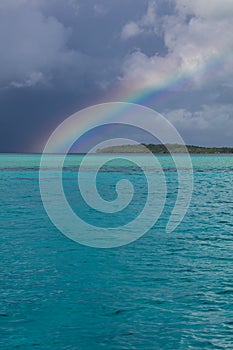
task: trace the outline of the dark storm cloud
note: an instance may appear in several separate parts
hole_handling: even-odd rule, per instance
[[[1,87],[27,87],[39,84],[52,84],[54,79],[61,77],[65,85],[69,85],[71,78],[83,80],[85,75],[89,74],[94,81],[101,81],[100,75],[106,76],[107,68],[111,73],[114,66],[118,69],[122,62],[118,60],[140,45],[140,39],[137,43],[126,44],[120,37],[122,27],[129,19],[136,20],[146,9],[147,1],[140,1],[136,7],[134,0],[124,0],[124,6],[120,5],[118,1],[103,1],[91,1],[61,0],[45,2],[44,0],[2,0],[0,7],[0,30],[1,50],[0,61],[2,69],[0,80]]]
[[[117,1],[102,1],[98,2],[94,1],[41,1],[13,0],[7,1],[3,0],[0,6],[0,36],[1,46],[0,63],[1,67],[0,88],[1,137],[0,141],[1,151],[37,151],[34,147],[35,139],[45,139],[44,135],[48,136],[55,126],[71,113],[98,100],[98,97],[115,84],[124,56],[133,49],[136,43],[131,43],[131,48],[120,39],[121,28],[129,17],[136,21],[146,9],[147,1],[140,1],[138,6],[133,6],[134,1],[125,0],[123,9]]]
[[[39,144],[41,139],[41,147],[54,128],[69,115],[82,108],[101,101],[108,101],[110,91],[120,84],[123,91],[125,86],[142,88],[154,86],[158,90],[167,88],[159,83],[167,80],[177,71],[193,69],[192,65],[202,65],[208,55],[216,55],[222,50],[226,50],[232,43],[232,9],[228,0],[224,0],[226,10],[214,0],[207,7],[199,0],[187,3],[183,0],[152,1],[148,0],[49,0],[0,0],[0,65],[1,69],[0,80],[0,151],[40,151]],[[231,142],[231,136],[228,131],[232,126],[231,104],[232,88],[232,57],[229,53],[226,59],[220,59],[214,73],[193,78],[193,86],[183,91],[179,91],[170,98],[160,103],[156,108],[167,115],[179,129],[187,142],[203,143],[204,138],[210,145],[216,142],[216,131],[221,125],[221,134],[218,138],[218,143]],[[198,128],[189,127],[198,115]],[[214,111],[222,114],[222,120]],[[217,28],[213,36],[213,28]]]

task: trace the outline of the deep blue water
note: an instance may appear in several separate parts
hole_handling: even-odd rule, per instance
[[[0,287],[1,291],[0,314],[0,349],[73,349],[84,350],[113,349],[125,350],[132,349],[233,349],[233,189],[233,156],[193,156],[194,176],[194,190],[191,205],[182,223],[172,234],[165,233],[165,229],[177,192],[177,174],[168,156],[159,157],[165,171],[169,192],[164,212],[157,224],[144,236],[129,245],[111,249],[99,249],[86,247],[70,240],[59,232],[50,221],[41,203],[38,180],[39,155],[0,155],[1,173],[0,177],[1,253]],[[123,175],[140,186],[135,188],[142,192],[134,198],[133,206],[126,214],[128,219],[139,212],[145,198],[142,173],[132,165],[121,164],[116,167],[110,165],[99,174],[100,193],[109,200],[114,197],[113,184]],[[64,187],[75,211],[88,215],[88,207],[75,204],[73,193],[79,156],[69,156],[64,173]],[[119,218],[108,216],[103,226],[116,225],[125,221],[125,217]],[[93,210],[88,220],[96,220]]]

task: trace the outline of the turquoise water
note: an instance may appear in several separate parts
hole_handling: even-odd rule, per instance
[[[82,246],[68,239],[55,228],[47,216],[40,199],[38,180],[39,155],[0,155],[1,177],[0,185],[1,191],[0,213],[1,217],[1,258],[0,349],[76,349],[80,350],[111,349],[172,349],[233,349],[233,189],[233,156],[192,156],[194,171],[194,190],[191,205],[182,223],[172,234],[166,234],[165,229],[177,192],[177,173],[169,156],[158,156],[164,169],[169,191],[163,214],[155,226],[143,237],[131,244],[113,249],[99,249]],[[81,202],[75,204],[74,187],[81,156],[68,156],[64,171],[64,188],[74,210],[96,224],[100,222],[105,226],[121,224],[137,215],[146,199],[143,174],[138,168],[119,160],[117,164],[108,164],[98,176],[99,189],[105,199],[114,199],[113,184],[123,176],[134,182],[138,193],[124,217],[108,216],[101,220]],[[56,170],[51,157],[51,170],[56,178]],[[147,163],[147,156],[134,156],[142,161]]]

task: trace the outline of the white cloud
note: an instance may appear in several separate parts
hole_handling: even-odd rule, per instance
[[[147,33],[156,32],[157,30],[157,26],[158,22],[156,14],[156,4],[154,1],[150,1],[148,5],[147,11],[145,15],[139,20],[135,22],[136,21],[131,21],[124,25],[121,35],[122,39],[128,39],[136,36],[143,33],[145,34]]]
[[[203,18],[216,20],[231,17],[233,17],[233,1],[231,0],[213,0],[206,2],[208,1],[198,0],[176,0],[176,7],[179,13],[183,14],[184,15],[194,15]]]
[[[233,115],[233,104],[221,103],[221,92],[227,90],[226,101],[228,101],[232,87],[233,75],[233,34],[233,1],[223,0],[224,1],[215,0],[208,2],[201,0],[174,0],[177,9],[174,13],[162,17],[159,24],[160,34],[168,51],[162,55],[154,47],[154,54],[149,55],[139,50],[127,56],[124,63],[120,83],[123,90],[127,92],[134,89],[138,92],[148,89],[188,91],[189,95],[197,99],[203,94],[208,97],[207,101],[211,100],[212,105],[202,105],[198,111],[192,112],[192,107],[188,108],[189,101],[183,103],[187,107],[168,111],[165,116],[177,127],[181,134],[187,136],[186,142],[191,142],[206,145],[232,145]],[[180,101],[181,107],[183,102]]]
[[[129,22],[124,26],[122,30],[121,37],[124,39],[128,39],[137,35],[141,33],[142,31],[138,24],[135,22]]]
[[[43,81],[44,78],[42,73],[40,72],[32,72],[29,77],[24,81],[20,82],[14,81],[11,82],[11,86],[18,88],[24,87],[28,87],[36,85],[39,82]]]
[[[156,4],[154,1],[150,1],[148,5],[147,11],[145,15],[143,16],[139,22],[141,26],[142,27],[146,28],[146,27],[150,28],[155,28],[157,20],[156,9]]]
[[[157,53],[155,47],[153,56],[147,56],[142,52],[135,52],[126,57],[123,72],[122,84],[128,87],[132,85],[143,88],[160,88],[170,84],[173,81],[184,78],[190,80],[190,86],[194,88],[201,88],[215,83],[222,84],[232,81],[233,75],[233,55],[231,49],[233,45],[233,24],[231,16],[233,15],[233,2],[228,0],[218,1],[208,2],[193,0],[188,1],[184,0],[176,0],[177,13],[172,15],[163,16],[161,20],[160,34],[164,36],[164,42],[167,48],[167,54],[162,56]],[[147,18],[149,24],[156,23],[156,16],[153,20],[152,9],[143,17],[144,21],[138,22],[139,29],[143,28],[142,23],[146,23],[144,18]],[[231,14],[227,16],[226,10],[220,10],[225,4]],[[183,15],[192,15],[194,16],[189,20]]]
[[[139,51],[138,51],[131,54],[125,62],[124,69],[125,74],[122,83],[126,86],[130,85],[138,87],[154,87],[158,86],[161,87],[166,84],[166,80],[167,80],[169,76],[174,76],[175,71],[178,79],[179,71],[177,71],[177,63],[172,57],[168,56],[164,58],[157,55],[150,57]]]

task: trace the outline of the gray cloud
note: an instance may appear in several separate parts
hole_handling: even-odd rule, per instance
[[[67,28],[54,17],[45,17],[36,3],[28,1],[16,1],[10,0],[9,2],[5,1],[1,4],[0,21],[0,31],[1,53],[0,58],[1,72],[0,83],[4,88],[11,85],[16,87],[31,86],[40,82],[45,82],[50,80],[50,70],[62,64],[69,64],[73,59],[74,53],[66,47],[67,42],[70,34],[70,29]]]
[[[0,0],[0,64],[1,68],[0,81],[0,114],[1,130],[4,135],[0,139],[0,150],[29,150],[33,139],[42,138],[63,119],[76,110],[94,103],[114,98],[114,89],[121,91],[121,96],[117,95],[116,99],[123,99],[128,95],[148,89],[155,92],[155,102],[144,102],[168,115],[181,131],[187,142],[210,144],[231,143],[232,116],[231,111],[232,98],[233,58],[231,50],[233,44],[232,29],[233,8],[231,0],[214,0],[208,3],[198,0],[123,0],[54,0]],[[156,94],[165,94],[172,91],[171,97],[157,103]],[[9,146],[9,139],[13,132],[14,136]],[[34,102],[28,105],[29,98]],[[221,131],[217,137],[217,129]]]
[[[233,104],[220,104],[222,105],[215,104],[213,105],[204,105],[200,107],[200,108],[193,112],[189,110],[185,109],[174,109],[164,114],[180,132],[189,143],[196,143],[196,139],[198,134],[198,140],[199,144],[206,146],[213,144],[219,146],[232,146],[233,115],[232,111],[233,109]]]

